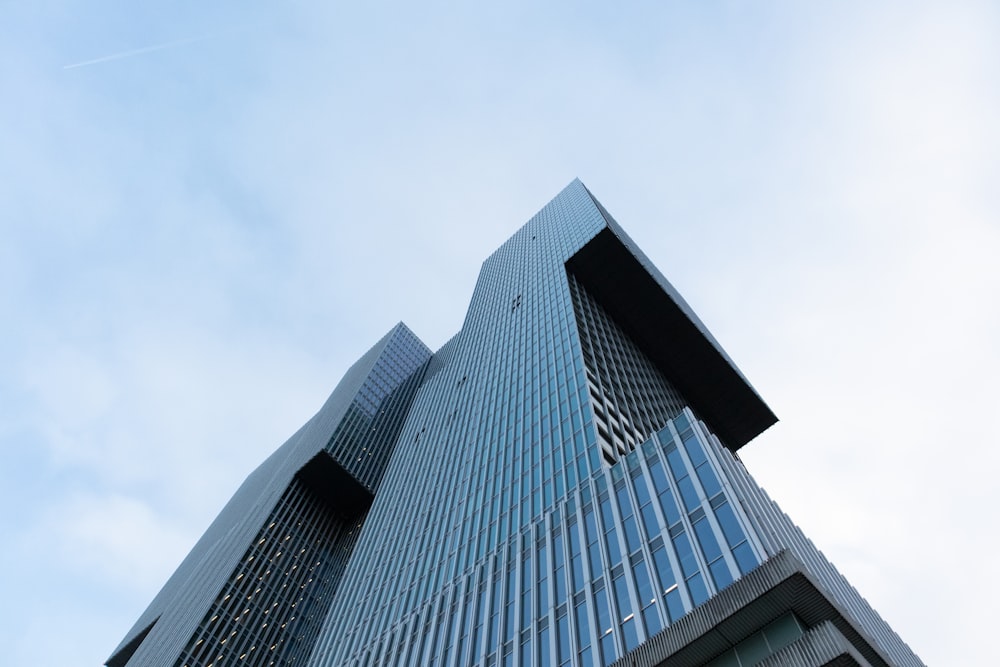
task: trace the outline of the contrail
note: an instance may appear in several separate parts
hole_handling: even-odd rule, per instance
[[[151,52],[170,48],[189,43],[201,41],[214,35],[211,34],[175,40],[163,43],[116,53],[89,60],[62,66],[64,70],[82,67],[111,61]]]

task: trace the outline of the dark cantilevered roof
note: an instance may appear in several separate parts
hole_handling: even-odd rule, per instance
[[[660,369],[730,450],[737,450],[777,421],[776,417],[680,295],[642,253],[599,203],[595,201],[609,225],[567,261],[567,269],[573,273]]]

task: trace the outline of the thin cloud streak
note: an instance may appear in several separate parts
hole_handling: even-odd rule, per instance
[[[63,70],[74,69],[118,60],[157,51],[169,49],[184,45],[203,41],[220,36],[222,34],[239,30],[246,26],[237,26],[230,29],[171,41],[116,53],[63,66]]]

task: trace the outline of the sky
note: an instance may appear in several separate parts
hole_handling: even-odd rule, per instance
[[[683,2],[324,3],[43,0],[0,5],[0,472],[5,547],[0,554],[0,642],[11,665],[101,665],[245,476],[317,410],[350,364],[400,319],[435,349],[461,326],[481,261],[576,176],[580,177],[685,297],[781,420],[740,452],[750,471],[927,664],[986,664],[1000,586],[990,563],[1000,550],[997,415],[1000,352],[1000,8],[995,2]]]

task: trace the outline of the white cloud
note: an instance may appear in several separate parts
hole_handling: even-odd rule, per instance
[[[196,536],[182,526],[174,524],[170,518],[157,513],[141,499],[117,495],[107,496],[83,493],[73,493],[52,504],[34,531],[20,546],[27,553],[44,554],[44,559],[55,565],[51,575],[57,578],[84,576],[93,584],[130,589],[134,588],[154,592],[176,565]]]

